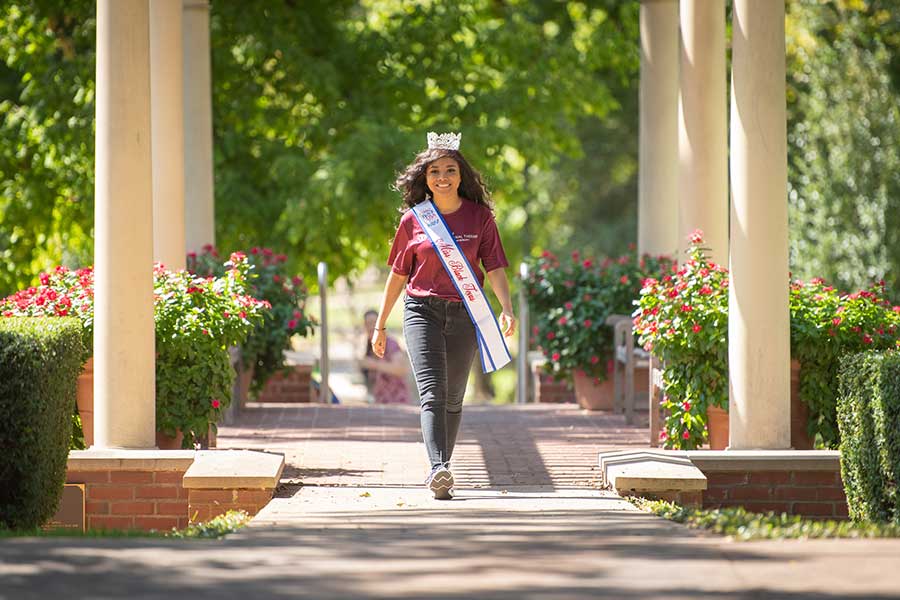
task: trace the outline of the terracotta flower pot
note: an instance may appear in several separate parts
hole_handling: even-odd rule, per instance
[[[79,414],[81,418],[85,447],[88,448],[93,444],[93,359],[91,356],[87,361],[83,368],[82,372],[77,379],[76,388],[76,402]]]
[[[790,395],[790,425],[791,447],[796,450],[810,450],[814,448],[814,440],[809,436],[807,428],[809,417],[809,408],[800,398],[800,388],[799,377],[801,366],[799,361],[792,359],[791,364]],[[729,436],[729,423],[727,411],[712,406],[707,408],[707,415],[709,431],[709,445],[711,450],[722,450],[728,446]]]
[[[723,450],[727,448],[729,440],[729,416],[726,410],[711,405],[707,407],[707,421],[709,437],[709,448],[712,450]]]
[[[164,450],[178,450],[182,449],[183,435],[179,429],[174,437],[168,435],[159,431],[156,432],[156,444],[159,449]]]
[[[584,374],[576,373],[574,377],[574,386],[576,399],[580,407],[589,410],[612,410],[614,405],[614,386],[613,382],[610,378],[599,384],[595,383],[594,378]]]

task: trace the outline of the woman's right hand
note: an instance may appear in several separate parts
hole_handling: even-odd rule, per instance
[[[386,345],[386,331],[376,329],[373,333],[371,343],[374,354],[379,358],[383,358],[384,356]]]

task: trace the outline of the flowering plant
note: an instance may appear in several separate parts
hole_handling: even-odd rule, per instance
[[[837,448],[840,442],[837,421],[837,377],[840,358],[845,355],[871,350],[881,351],[900,347],[900,306],[894,306],[887,298],[886,284],[883,280],[872,285],[869,289],[843,295],[818,277],[808,282],[796,281],[791,284],[791,340],[792,356],[801,362],[800,396],[810,408],[810,434],[818,434],[824,447]]]
[[[253,376],[250,389],[252,394],[258,395],[272,375],[285,368],[283,352],[291,347],[291,336],[298,335],[304,337],[312,333],[316,320],[304,310],[308,292],[302,278],[296,275],[290,277],[286,272],[287,255],[274,253],[271,249],[254,247],[247,256],[253,270],[249,277],[249,286],[253,296],[269,303],[271,308],[253,328],[241,346],[244,368],[253,366]],[[187,270],[206,276],[221,273],[222,265],[215,248],[207,244],[200,254],[189,253],[187,259]]]
[[[230,365],[227,347],[242,342],[254,325],[262,319],[269,305],[248,295],[247,275],[251,268],[245,255],[235,252],[225,264],[226,272],[220,277],[199,278],[185,271],[167,271],[160,264],[154,267],[154,298],[156,342],[156,429],[173,437],[179,429],[184,435],[184,447],[191,447],[196,437],[206,436],[230,401],[234,372]],[[92,349],[93,313],[93,271],[89,268],[73,271],[60,267],[40,276],[41,285],[18,293],[0,301],[0,314],[7,317],[71,314],[82,321],[85,344]]]
[[[659,437],[667,448],[691,449],[701,446],[707,435],[706,410],[709,404],[727,409],[728,401],[727,340],[728,308],[728,270],[708,260],[700,232],[692,234],[687,261],[673,273],[659,279],[649,278],[643,282],[637,309],[634,313],[634,328],[639,343],[663,362],[665,366],[663,377],[665,392],[661,405],[666,415]]]
[[[665,390],[662,406],[667,414],[660,436],[666,448],[691,449],[701,446],[706,438],[706,409],[709,404],[728,410],[728,269],[708,261],[700,231],[691,236],[688,261],[673,276],[647,280],[642,290],[638,308],[634,313],[634,325],[641,344],[665,363],[663,378]],[[900,308],[887,301],[883,281],[869,289],[851,294],[841,294],[819,278],[807,283],[793,282],[790,291],[791,355],[800,361],[800,399],[810,407],[809,433],[817,438],[820,446],[836,447],[839,440],[836,423],[837,366],[842,355],[863,350],[897,347],[900,330]]]
[[[631,312],[633,299],[638,296],[642,279],[648,273],[657,273],[670,268],[671,260],[665,257],[637,257],[633,247],[631,252],[614,259],[607,258],[600,262],[588,257],[582,257],[578,251],[572,252],[571,259],[561,262],[554,254],[545,251],[540,257],[532,262],[528,277],[525,281],[531,312],[536,318],[531,334],[546,356],[553,374],[557,378],[570,377],[576,373],[591,376],[599,383],[606,379],[611,369],[613,350],[613,330],[606,323],[607,317],[614,314],[627,314]]]

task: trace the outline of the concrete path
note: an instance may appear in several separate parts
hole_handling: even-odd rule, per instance
[[[442,502],[431,499],[420,486],[425,465],[414,409],[403,407],[344,407],[284,406],[255,408],[244,415],[240,426],[221,430],[219,443],[234,447],[281,448],[291,466],[278,497],[246,529],[219,542],[116,539],[0,539],[0,600],[39,598],[259,598],[558,599],[617,598],[621,599],[900,598],[900,541],[843,540],[738,543],[692,531],[638,511],[614,495],[596,488],[594,463],[597,450],[641,443],[644,432],[627,428],[618,417],[582,413],[573,407],[467,407],[459,455],[453,462],[461,480],[456,500]]]

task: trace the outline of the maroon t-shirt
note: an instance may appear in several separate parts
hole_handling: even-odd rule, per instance
[[[402,217],[391,248],[388,264],[394,273],[409,277],[406,291],[408,295],[417,297],[432,296],[454,301],[461,301],[459,294],[436,253],[432,244],[419,225],[412,211],[408,210]],[[480,284],[484,286],[484,274],[478,265],[483,265],[485,272],[509,266],[493,215],[489,208],[464,199],[460,208],[452,213],[442,215],[448,227],[478,278]]]

